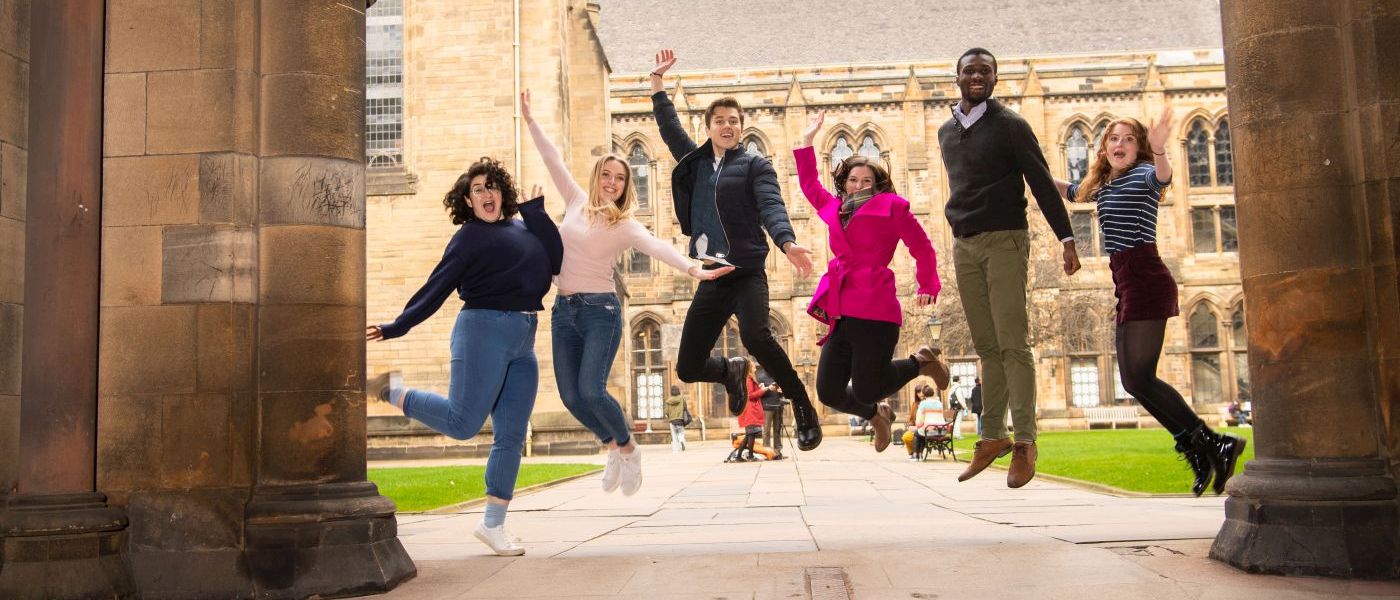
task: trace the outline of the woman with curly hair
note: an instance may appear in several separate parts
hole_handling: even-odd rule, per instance
[[[367,387],[411,417],[454,439],[465,440],[477,435],[488,415],[493,419],[493,441],[485,471],[487,501],[483,521],[473,534],[500,556],[516,556],[525,552],[503,528],[506,509],[512,497],[538,382],[538,367],[534,350],[537,316],[554,274],[560,270],[564,248],[558,231],[546,211],[537,185],[529,202],[520,203],[511,177],[499,162],[484,157],[461,175],[443,200],[453,224],[461,226],[448,243],[442,259],[399,316],[389,323],[367,325],[367,341],[398,338],[435,313],[455,289],[463,303],[452,331],[449,391],[446,396],[424,390],[405,388],[397,373],[385,373]]]
[[[824,112],[819,112],[803,133],[803,146],[793,150],[801,189],[829,230],[829,245],[833,255],[809,305],[808,313],[831,328],[822,341],[816,383],[819,400],[832,408],[869,420],[874,431],[875,450],[882,453],[891,442],[893,410],[884,399],[920,374],[931,377],[940,389],[948,387],[948,369],[938,360],[939,350],[925,346],[907,358],[891,360],[900,335],[903,313],[896,294],[895,277],[889,265],[901,240],[916,261],[914,305],[921,307],[933,305],[940,290],[935,251],[924,229],[911,212],[909,202],[897,194],[885,168],[864,156],[854,156],[843,161],[833,174],[839,197],[824,189],[819,181],[813,142],[824,121]]]
[[[1211,431],[1174,388],[1156,376],[1167,320],[1179,314],[1177,284],[1157,251],[1156,222],[1162,191],[1171,183],[1172,169],[1167,153],[1172,115],[1169,105],[1149,130],[1133,118],[1117,119],[1106,127],[1085,179],[1079,183],[1055,182],[1068,201],[1094,202],[1118,301],[1116,305],[1115,345],[1123,387],[1174,436],[1177,448],[1194,472],[1193,493],[1199,497],[1214,478],[1213,492],[1221,493],[1247,443],[1244,439]]]
[[[602,478],[602,490],[611,492],[620,488],[624,495],[634,495],[642,483],[640,450],[630,434],[630,421],[607,389],[607,380],[621,340],[622,314],[613,276],[613,268],[622,252],[634,248],[700,281],[712,280],[734,270],[733,266],[705,271],[631,217],[636,198],[629,166],[620,155],[608,153],[596,160],[587,191],[574,180],[560,152],[533,118],[528,89],[520,95],[521,111],[537,149],[555,185],[564,200],[565,210],[560,229],[566,252],[557,281],[558,293],[551,315],[553,365],[561,399],[572,415],[610,449]]]

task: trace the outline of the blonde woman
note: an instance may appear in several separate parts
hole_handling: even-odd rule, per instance
[[[521,110],[535,145],[565,204],[565,215],[559,228],[565,249],[562,267],[556,282],[558,294],[552,311],[551,322],[554,372],[561,397],[568,410],[610,449],[601,484],[606,492],[620,488],[625,496],[635,494],[642,480],[639,448],[630,435],[630,424],[617,401],[607,391],[606,382],[621,339],[622,317],[613,277],[613,266],[624,251],[634,248],[700,280],[711,280],[733,271],[732,267],[705,271],[666,242],[659,240],[631,217],[636,195],[629,166],[621,156],[607,153],[595,163],[587,192],[573,179],[558,148],[549,140],[532,116],[529,91],[520,94]]]

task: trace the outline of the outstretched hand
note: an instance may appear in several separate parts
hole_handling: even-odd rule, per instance
[[[933,295],[920,293],[915,295],[915,305],[918,307],[926,307],[931,305],[934,303],[935,299]]]
[[[785,248],[785,255],[789,262],[795,267],[798,278],[805,278],[810,275],[813,269],[811,259],[811,251],[790,241]]]
[[[673,50],[667,48],[662,50],[655,55],[655,66],[651,73],[661,76],[675,64],[677,60]]]
[[[1167,105],[1163,109],[1162,113],[1157,120],[1153,121],[1149,129],[1147,136],[1153,153],[1157,153],[1166,152],[1173,116],[1171,106]]]
[[[537,198],[541,198],[543,195],[543,190],[541,186],[537,184],[532,185],[530,194],[527,197],[528,200],[533,200]]]
[[[803,132],[803,137],[804,147],[808,147],[812,146],[816,135],[822,127],[824,120],[825,111],[821,110],[813,117],[812,117],[808,126]]]
[[[530,101],[530,91],[527,89],[520,94],[520,106],[522,117],[528,122],[533,122]]]
[[[384,335],[382,330],[379,325],[375,325],[371,324],[366,326],[366,341],[376,341],[384,339]]]
[[[731,266],[726,266],[715,269],[703,269],[695,265],[688,270],[688,274],[700,281],[711,281],[735,271],[735,267]]]

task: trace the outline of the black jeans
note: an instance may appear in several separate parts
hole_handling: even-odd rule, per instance
[[[822,348],[819,361],[816,384],[819,400],[831,408],[866,419],[875,417],[877,404],[884,398],[897,391],[918,375],[918,362],[912,358],[891,360],[901,330],[897,323],[848,317],[839,318]]]
[[[677,359],[677,375],[684,382],[721,382],[727,371],[726,359],[709,356],[730,317],[737,316],[741,343],[782,389],[782,393],[793,402],[810,407],[810,400],[803,384],[786,353],[773,335],[769,322],[769,296],[766,275],[762,270],[740,268],[717,280],[699,282],[683,326]]]
[[[782,448],[783,422],[784,409],[780,407],[775,409],[765,409],[764,441],[765,445],[777,452],[781,452]]]

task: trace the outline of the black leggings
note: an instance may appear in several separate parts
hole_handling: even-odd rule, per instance
[[[1203,423],[1179,393],[1155,374],[1164,338],[1166,320],[1127,321],[1117,326],[1116,345],[1121,379],[1125,390],[1130,394],[1157,420],[1174,436],[1180,437]]]
[[[897,323],[848,317],[842,317],[837,321],[820,354],[816,385],[819,400],[828,407],[869,420],[875,415],[878,402],[897,391],[918,375],[918,362],[912,358],[890,360],[899,338],[900,327]]]

